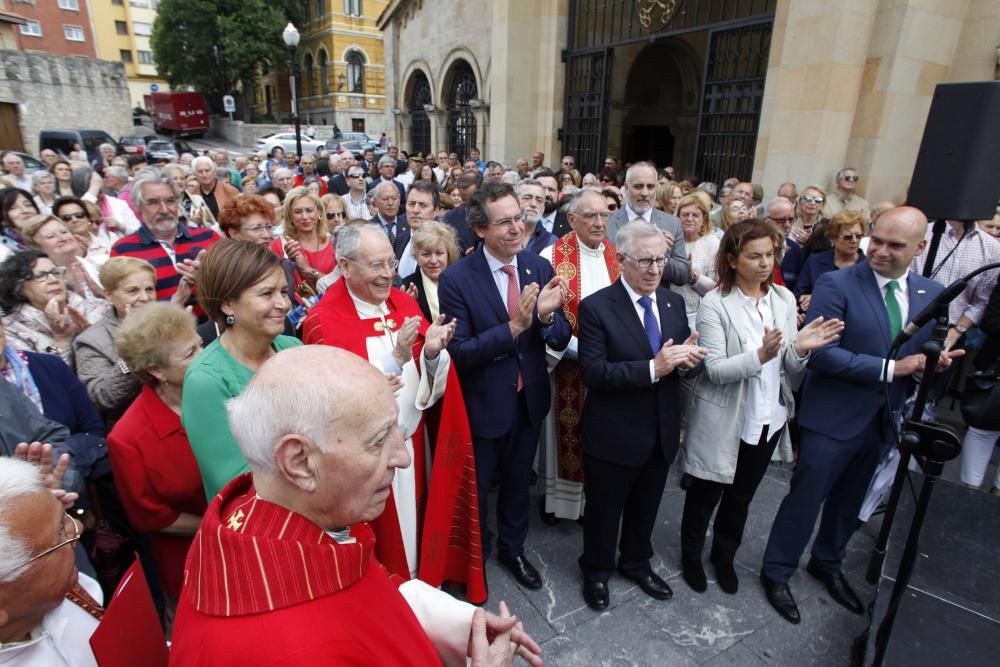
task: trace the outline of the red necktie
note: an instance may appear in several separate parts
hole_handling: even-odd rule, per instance
[[[507,274],[508,280],[506,300],[506,304],[509,317],[511,321],[517,318],[520,308],[520,294],[515,267],[509,265],[501,266],[501,270]],[[520,392],[523,388],[523,376],[519,368],[517,380],[517,391]]]

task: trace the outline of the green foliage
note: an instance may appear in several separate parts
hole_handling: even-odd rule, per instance
[[[290,21],[301,26],[304,6],[299,0],[160,0],[150,42],[159,73],[172,87],[193,86],[215,100],[233,90],[237,81],[242,81],[245,90],[254,86],[256,68],[264,60],[283,63],[288,57],[282,37],[283,28]]]

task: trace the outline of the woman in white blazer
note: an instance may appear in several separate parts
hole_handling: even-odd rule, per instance
[[[693,590],[703,593],[708,585],[701,557],[711,515],[718,505],[710,557],[721,589],[730,594],[738,591],[738,579],[733,564],[742,536],[750,503],[779,442],[783,460],[791,460],[791,445],[786,423],[794,414],[793,390],[799,383],[811,351],[836,340],[844,327],[841,321],[818,318],[797,332],[797,306],[792,292],[773,283],[775,265],[779,262],[784,240],[776,228],[764,222],[747,221],[730,226],[722,239],[717,259],[718,287],[703,297],[697,315],[698,344],[708,349],[703,372],[697,378],[691,394],[682,460],[683,471],[695,478],[687,491],[681,529],[683,578]]]

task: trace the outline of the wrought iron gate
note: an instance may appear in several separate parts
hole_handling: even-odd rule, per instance
[[[771,22],[765,22],[731,29],[712,31],[706,65],[699,124],[696,171],[700,178],[718,183],[731,176],[750,181],[753,166],[771,37]]]
[[[607,148],[607,123],[609,112],[610,90],[613,52],[610,48],[567,58],[567,70],[564,127],[562,141],[564,154],[573,155],[580,169],[594,172],[603,161]]]
[[[448,151],[456,153],[462,161],[466,160],[469,156],[470,149],[477,146],[477,125],[470,101],[478,98],[478,89],[475,77],[470,65],[463,61],[455,64],[451,82],[448,89],[447,110]]]
[[[419,152],[427,156],[431,151],[431,130],[430,121],[424,106],[431,103],[431,91],[429,83],[423,72],[417,71],[414,76],[409,103],[409,108],[411,119],[409,151],[414,152]]]

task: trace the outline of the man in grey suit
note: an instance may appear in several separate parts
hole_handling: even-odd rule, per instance
[[[651,162],[638,162],[628,168],[625,179],[626,197],[625,205],[611,214],[608,224],[608,238],[614,238],[619,228],[637,219],[642,219],[653,224],[662,231],[667,242],[668,260],[662,275],[661,286],[672,284],[682,285],[689,280],[689,261],[684,245],[683,234],[679,219],[652,207],[657,185],[657,170]]]

